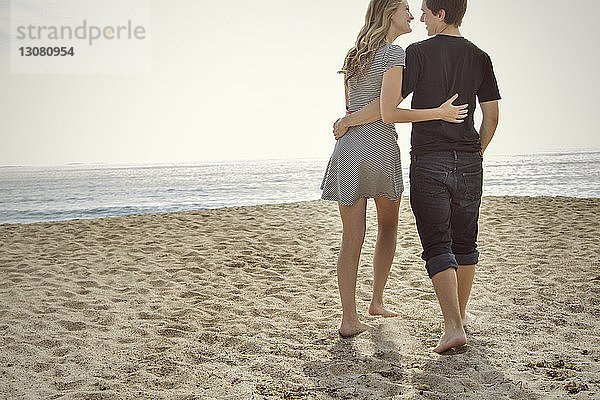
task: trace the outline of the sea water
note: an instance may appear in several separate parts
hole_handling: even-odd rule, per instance
[[[55,167],[0,167],[0,223],[27,223],[85,218],[109,217],[145,213],[159,213],[212,208],[293,202],[320,199],[320,186],[328,159],[301,159],[297,160],[279,160],[212,162],[189,164],[134,165],[70,165]],[[484,195],[501,196],[539,196],[600,197],[600,152],[589,151],[503,156],[486,156],[484,163]],[[404,179],[408,190],[408,163],[404,164]]]

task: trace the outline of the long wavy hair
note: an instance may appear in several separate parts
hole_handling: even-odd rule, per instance
[[[376,51],[382,47],[385,43],[386,36],[391,25],[391,18],[403,0],[371,0],[368,6],[365,18],[365,23],[358,35],[355,45],[347,53],[343,67],[338,73],[345,74],[345,84],[354,76],[360,78],[366,75],[367,70],[373,61]]]

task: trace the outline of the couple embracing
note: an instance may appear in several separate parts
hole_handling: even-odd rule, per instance
[[[361,322],[356,309],[355,294],[358,264],[365,234],[367,198],[374,198],[377,210],[378,230],[373,263],[373,294],[368,314],[390,317],[398,315],[384,307],[383,294],[396,249],[399,207],[403,188],[400,152],[393,123],[412,122],[410,180],[410,201],[423,249],[422,256],[443,314],[445,330],[434,352],[441,353],[467,344],[464,326],[467,321],[466,308],[479,255],[476,242],[482,190],[482,156],[496,130],[500,95],[489,56],[460,34],[459,28],[467,7],[467,0],[423,0],[421,21],[426,25],[429,39],[411,45],[405,50],[393,43],[398,36],[411,32],[412,15],[407,0],[370,0],[365,21],[354,46],[347,54],[343,68],[347,114],[334,123],[334,135],[337,141],[322,183],[322,199],[338,201],[343,227],[343,234],[337,267],[338,282],[343,312],[339,334],[346,338],[365,331],[370,327]],[[477,98],[484,118],[479,130],[473,126]],[[399,104],[412,92],[412,109],[398,108]]]

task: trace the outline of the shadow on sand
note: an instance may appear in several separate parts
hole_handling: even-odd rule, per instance
[[[441,356],[431,353],[406,330],[390,329],[396,323],[384,322],[373,330],[349,339],[338,339],[329,350],[329,359],[309,362],[304,365],[304,374],[314,380],[314,387],[310,391],[311,395],[303,398],[332,399],[530,399],[540,399],[540,396],[530,391],[521,383],[508,379],[498,367],[487,357],[485,344],[472,340],[462,353]]]

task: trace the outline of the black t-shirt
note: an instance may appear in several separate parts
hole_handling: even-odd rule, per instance
[[[500,100],[500,96],[491,60],[487,54],[465,38],[445,35],[440,35],[412,44],[406,50],[406,68],[404,72],[402,94],[404,98],[413,92],[412,109],[436,108],[458,92],[459,96],[453,104],[469,104],[468,114],[463,123],[455,124],[439,120],[413,123],[411,138],[412,154],[422,154],[431,152],[452,150],[470,152],[477,152],[481,150],[479,135],[474,125],[474,113],[476,105],[476,96],[482,102]]]

